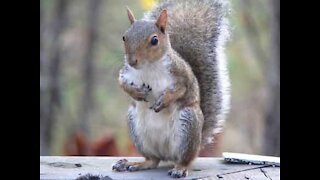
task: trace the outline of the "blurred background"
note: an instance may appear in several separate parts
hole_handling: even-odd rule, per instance
[[[118,74],[123,62],[123,51],[122,36],[129,26],[125,6],[128,5],[138,19],[142,17],[144,12],[150,10],[157,1],[151,0],[40,0],[40,155],[99,155],[122,156],[138,156],[130,140],[126,123],[126,114],[129,103],[129,98],[120,88],[118,84]],[[231,111],[228,117],[224,131],[218,139],[217,145],[214,151],[207,153],[211,156],[220,156],[223,151],[280,156],[280,51],[279,46],[280,42],[279,25],[280,19],[279,0],[231,0],[232,13],[230,17],[232,32],[232,38],[228,43],[226,49],[228,64],[232,87]]]

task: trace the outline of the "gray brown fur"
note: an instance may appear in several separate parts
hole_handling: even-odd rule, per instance
[[[124,66],[120,72],[119,81],[122,88],[135,100],[128,112],[128,123],[131,137],[138,151],[147,159],[143,162],[129,162],[125,160],[120,160],[113,166],[113,170],[118,171],[128,170],[133,171],[157,167],[160,160],[169,160],[175,162],[175,167],[167,173],[173,178],[187,176],[187,168],[197,155],[202,145],[212,142],[214,134],[219,132],[222,126],[229,107],[229,82],[223,48],[228,33],[226,16],[227,12],[225,1],[209,1],[205,0],[197,1],[172,1],[168,0],[160,4],[152,11],[145,15],[144,19],[137,21],[129,9],[128,14],[131,25],[124,37],[124,41],[126,54]],[[155,37],[158,43],[154,46],[151,42]]]
[[[167,9],[169,14],[167,31],[168,31],[172,48],[180,54],[180,56],[190,64],[194,73],[198,80],[200,89],[201,99],[201,108],[205,119],[203,128],[202,141],[203,145],[213,142],[213,135],[220,132],[223,127],[227,114],[229,110],[230,92],[229,88],[230,84],[224,50],[225,43],[229,36],[228,16],[229,12],[229,3],[225,0],[200,0],[195,1],[191,0],[165,0],[153,10],[145,15],[144,19],[155,20],[163,9]]]

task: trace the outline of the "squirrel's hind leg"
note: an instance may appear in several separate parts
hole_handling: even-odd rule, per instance
[[[136,133],[137,114],[136,109],[136,104],[137,103],[133,102],[130,107],[127,114],[129,130],[133,143],[134,141],[135,146],[140,153],[145,156],[145,161],[137,162],[130,162],[126,159],[122,159],[118,161],[112,166],[112,170],[115,171],[136,171],[140,170],[156,168],[159,164],[160,160],[156,158],[150,158],[143,153],[142,148],[142,144],[140,140],[141,136],[140,138]]]
[[[174,161],[175,163],[175,167],[168,171],[168,176],[169,175],[173,178],[180,178],[188,176],[188,167],[191,163],[197,156],[199,152],[200,148],[201,138],[201,133],[203,121],[203,116],[201,111],[198,106],[194,105],[189,107],[182,108],[179,113],[179,117],[176,124],[177,125],[177,129],[176,133],[178,138],[176,142],[178,143],[176,152],[179,152],[174,156],[176,157]]]

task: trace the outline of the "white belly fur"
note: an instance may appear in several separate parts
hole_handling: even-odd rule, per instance
[[[164,160],[172,160],[176,151],[176,146],[174,138],[175,138],[174,131],[175,133],[176,122],[173,120],[179,115],[173,107],[173,106],[164,109],[158,113],[156,113],[152,110],[148,109],[148,105],[146,104],[139,103],[136,108],[137,112],[136,132],[139,137],[143,137],[142,145],[143,151],[147,154],[151,154]]]
[[[174,104],[164,109],[158,113],[155,113],[154,110],[150,109],[149,108],[160,95],[162,91],[169,87],[173,85],[173,80],[166,66],[169,64],[164,59],[163,61],[157,62],[153,64],[150,64],[142,68],[137,70],[130,67],[128,73],[125,75],[128,80],[133,82],[138,85],[140,85],[143,83],[150,85],[152,89],[150,96],[147,98],[149,102],[137,101],[136,104],[136,111],[137,115],[136,122],[136,127],[135,131],[138,137],[143,137],[143,151],[147,154],[152,154],[158,156],[164,160],[168,160],[172,159],[175,153],[176,149],[175,138],[174,134],[176,125],[176,122],[174,121],[179,115]]]

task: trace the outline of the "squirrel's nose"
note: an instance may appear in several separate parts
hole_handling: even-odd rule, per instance
[[[129,62],[129,65],[133,67],[137,65],[138,61],[137,59],[134,60]]]

